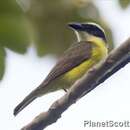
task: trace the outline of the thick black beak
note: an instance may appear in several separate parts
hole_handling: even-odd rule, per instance
[[[82,25],[79,23],[69,23],[68,26],[73,29],[78,31],[82,31],[83,29]]]

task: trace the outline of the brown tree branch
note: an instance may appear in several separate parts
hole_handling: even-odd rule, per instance
[[[20,130],[42,130],[46,127],[55,122],[60,118],[62,113],[70,106],[74,103],[80,98],[95,88],[100,84],[103,82],[113,74],[124,66],[129,62],[130,58],[130,37],[128,40],[124,42],[121,46],[113,50],[108,56],[103,63],[102,63],[98,66],[93,67],[89,72],[80,79],[77,81],[76,81],[65,95],[56,101],[50,106],[49,110],[40,114],[35,118],[34,118],[32,122],[31,122]]]

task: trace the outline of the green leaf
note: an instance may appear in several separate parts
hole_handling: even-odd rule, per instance
[[[26,28],[26,24],[24,24],[24,22],[22,18],[21,17],[17,18],[19,17],[2,16],[4,17],[0,17],[0,44],[4,47],[6,47],[16,52],[21,53],[22,53],[22,54],[26,52],[28,45],[29,41],[29,37],[26,29],[24,28]]]
[[[0,80],[2,80],[5,70],[5,58],[6,54],[4,48],[0,46]]]
[[[17,3],[16,0],[2,0],[0,3],[0,45],[4,47],[8,48],[18,53],[22,53],[21,54],[25,53],[30,42],[29,36],[29,32],[27,30],[27,22],[25,20],[24,13],[20,7]]]
[[[122,8],[125,9],[130,5],[130,0],[119,0],[119,3]]]
[[[3,15],[16,15],[14,16],[18,15],[16,16],[23,15],[23,13],[21,9],[18,5],[16,1],[17,0],[1,0],[0,3],[0,16]]]

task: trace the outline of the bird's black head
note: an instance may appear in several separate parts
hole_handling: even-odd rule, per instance
[[[82,24],[78,23],[71,23],[67,25],[70,25],[68,26],[77,31],[82,31],[86,32],[91,35],[102,38],[106,43],[106,37],[103,29],[98,25],[94,23],[80,23]]]

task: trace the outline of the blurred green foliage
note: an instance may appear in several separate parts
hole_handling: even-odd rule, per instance
[[[0,2],[0,43],[1,47],[5,47],[10,49],[14,51],[22,54],[26,52],[29,41],[29,36],[26,29],[27,28],[25,23],[26,23],[25,19],[23,18],[25,17],[23,12],[16,2],[15,0],[4,0]]]
[[[0,3],[0,78],[1,80],[3,76],[5,71],[5,60],[6,56],[5,49],[3,48],[8,48],[18,53],[20,53],[22,54],[26,52],[28,46],[29,40],[29,36],[26,29],[27,27],[25,26],[26,20],[23,18],[25,17],[23,12],[16,2],[15,0],[1,0]]]
[[[38,56],[43,56],[48,53],[55,54],[61,54],[68,46],[76,41],[76,38],[73,32],[73,31],[68,28],[67,23],[72,22],[86,22],[88,21],[95,22],[101,25],[105,30],[110,47],[110,51],[113,47],[112,35],[111,30],[107,24],[101,16],[97,8],[91,0],[1,0],[0,3],[0,78],[1,80],[5,70],[5,58],[6,56],[4,48],[8,48],[18,53],[24,54],[32,41],[35,45],[37,52]]]
[[[109,41],[111,46],[110,49],[112,46],[112,38],[111,31],[107,25],[100,16],[99,12],[95,5],[89,0],[58,0],[54,1],[44,0],[31,0],[30,9],[26,12],[33,26],[34,31],[35,35],[33,36],[37,50],[39,56],[42,56],[48,53],[58,54],[62,53],[65,48],[69,48],[67,47],[74,42],[76,37],[75,36],[72,31],[67,27],[67,23],[72,22],[82,22],[93,21],[103,26],[107,32],[108,40]]]
[[[130,0],[119,0],[119,3],[122,8],[125,9],[130,5]]]
[[[5,49],[4,48],[0,46],[0,78],[1,80],[3,76],[5,71],[5,55],[6,57]]]
[[[8,48],[14,51],[22,54],[26,52],[29,41],[28,39],[27,32],[25,29],[24,24],[23,26],[23,22],[21,18],[17,19],[15,17],[11,17],[7,16],[9,17],[0,17],[0,42],[1,46]]]

